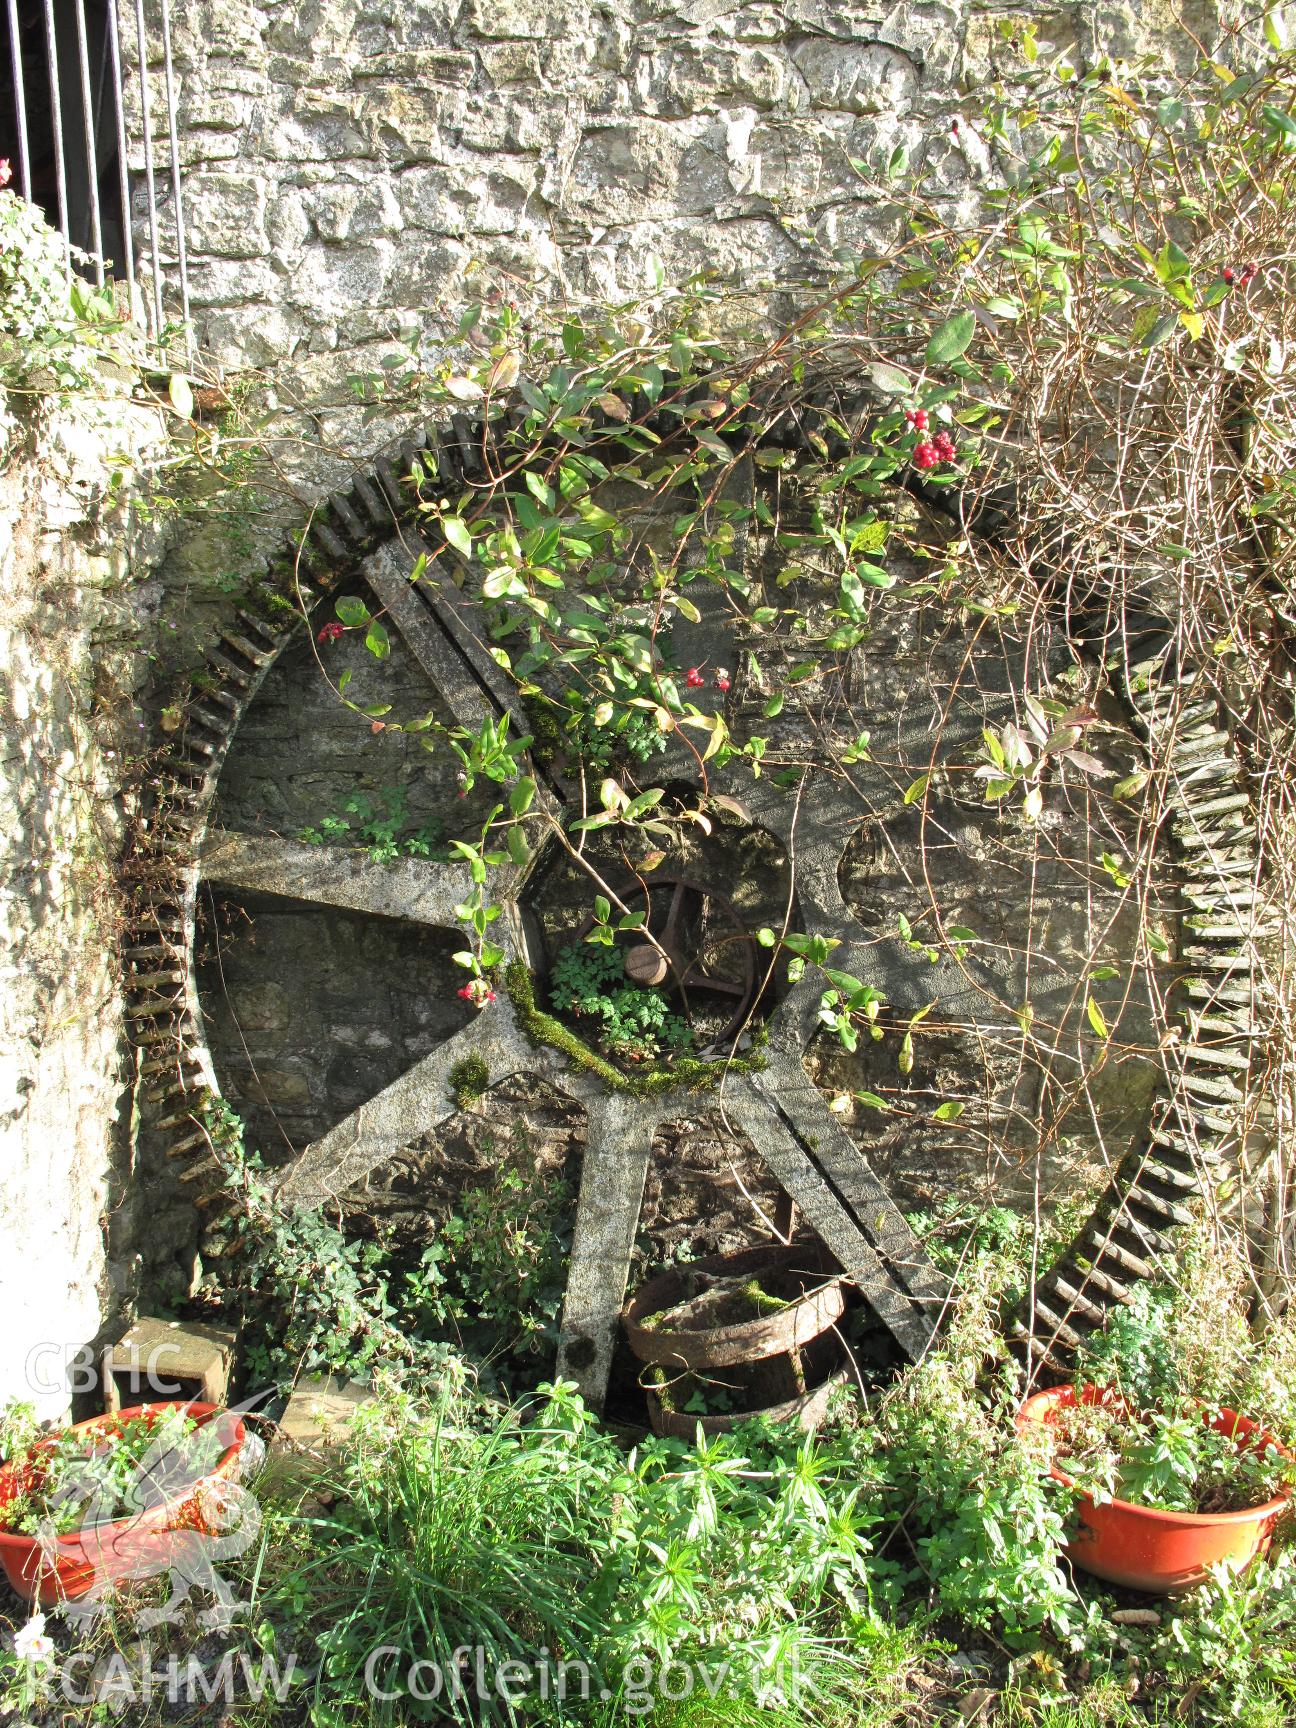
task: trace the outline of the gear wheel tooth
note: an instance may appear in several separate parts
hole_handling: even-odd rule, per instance
[[[363,553],[372,538],[369,528],[346,497],[340,493],[331,495],[328,501],[328,507],[342,533],[351,544],[356,553]]]
[[[1106,1309],[1083,1286],[1083,1282],[1073,1283],[1056,1271],[1049,1276],[1046,1293],[1051,1301],[1055,1295],[1060,1298],[1069,1313],[1073,1311],[1095,1329],[1101,1328],[1106,1320]]]
[[[409,494],[403,483],[404,478],[394,463],[388,458],[380,458],[375,462],[373,471],[396,521],[405,520],[409,507]]]
[[[1156,1220],[1154,1227],[1158,1231],[1168,1226],[1189,1224],[1194,1220],[1192,1211],[1180,1203],[1155,1193],[1143,1186],[1140,1176],[1140,1184],[1126,1196],[1126,1206],[1134,1211]]]
[[[1011,1335],[1024,1350],[1037,1369],[1064,1379],[1070,1376],[1069,1363],[1046,1340],[1033,1331],[1025,1322],[1018,1320],[1011,1324]]]
[[[306,543],[318,548],[321,569],[331,575],[339,572],[349,563],[349,552],[345,542],[323,517],[323,512],[317,512],[310,525]]]
[[[1114,1230],[1102,1228],[1092,1228],[1085,1233],[1084,1242],[1094,1249],[1094,1268],[1099,1269],[1110,1261],[1136,1280],[1151,1279],[1154,1275],[1154,1268],[1142,1253],[1133,1250],[1118,1239]]]
[[[1062,1264],[1061,1270],[1068,1282],[1076,1283],[1091,1291],[1096,1290],[1106,1308],[1127,1304],[1130,1298],[1130,1289],[1125,1281],[1113,1275],[1109,1264],[1079,1265],[1073,1257],[1068,1257]]]
[[[371,529],[381,532],[389,531],[393,525],[393,515],[380,488],[374,485],[368,478],[362,477],[356,479],[352,487],[350,498],[355,510],[362,513],[368,519]]]
[[[482,436],[481,422],[463,414],[451,414],[446,441],[456,450],[459,473],[464,480],[478,480],[485,477],[487,471],[481,448]]]
[[[283,634],[282,627],[268,619],[261,617],[245,608],[241,607],[236,610],[235,616],[247,632],[261,637],[271,652],[277,651]]]

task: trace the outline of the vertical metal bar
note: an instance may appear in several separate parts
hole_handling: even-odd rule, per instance
[[[77,43],[82,101],[91,226],[91,248],[93,252],[96,285],[102,287],[104,282],[102,226],[99,197],[95,118],[93,105],[85,14],[85,0],[74,0],[77,31]]]
[[[48,68],[51,98],[53,132],[55,147],[56,177],[59,224],[64,239],[65,268],[70,280],[71,272],[70,243],[60,84],[57,60],[58,53],[53,0],[45,0],[45,14],[48,44]]]
[[[117,139],[119,179],[122,216],[123,246],[131,317],[135,315],[135,279],[133,233],[133,218],[128,160],[128,146],[125,127],[124,92],[121,65],[120,26],[116,0],[107,0],[107,29],[111,58]]]
[[[154,317],[153,334],[155,339],[160,339],[162,327],[161,274],[156,195],[147,68],[148,52],[143,0],[135,0],[135,6],[140,72],[142,126],[152,262],[152,284]]]
[[[13,83],[15,103],[20,180],[23,197],[31,201],[31,173],[25,98],[25,84],[23,72],[17,0],[8,0],[8,16],[11,45]]]
[[[164,75],[169,138],[171,179],[177,242],[177,254],[181,293],[182,317],[185,328],[186,350],[191,362],[193,356],[187,266],[187,249],[181,189],[176,110],[174,94],[170,18],[170,0],[161,0],[161,14],[164,54]]]

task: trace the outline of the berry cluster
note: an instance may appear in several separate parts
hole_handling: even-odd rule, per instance
[[[468,1001],[477,1009],[482,1009],[496,1000],[496,993],[485,979],[478,978],[472,980],[457,991],[459,997]]]
[[[1259,266],[1254,263],[1247,263],[1240,271],[1231,266],[1224,267],[1221,273],[1225,283],[1231,285],[1235,283],[1240,286],[1245,287],[1255,280],[1259,273]]]
[[[923,441],[916,445],[913,454],[914,463],[922,470],[928,470],[941,464],[954,461],[957,456],[957,448],[949,434],[942,431],[929,441]]]
[[[713,679],[714,688],[723,693],[730,689],[731,683],[729,671],[723,667],[717,667]],[[705,677],[700,668],[694,666],[688,668],[686,674],[686,683],[689,688],[700,688],[706,683]]]
[[[341,623],[331,622],[324,625],[317,634],[317,641],[321,644],[329,644],[341,638],[345,633],[345,628]]]

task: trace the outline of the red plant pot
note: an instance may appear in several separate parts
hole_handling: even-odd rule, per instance
[[[1107,1581],[1150,1594],[1172,1594],[1202,1584],[1213,1566],[1224,1561],[1241,1568],[1268,1551],[1277,1522],[1290,1507],[1290,1496],[1285,1493],[1253,1508],[1230,1512],[1197,1514],[1158,1510],[1119,1499],[1097,1504],[1057,1467],[1051,1466],[1051,1477],[1077,1491],[1080,1532],[1065,1551],[1073,1563]],[[1069,1385],[1033,1394],[1022,1406],[1016,1418],[1018,1433],[1053,1427],[1061,1411],[1083,1405],[1105,1404],[1119,1411],[1126,1408],[1121,1399],[1102,1387]],[[1227,1408],[1212,1417],[1203,1410],[1203,1419],[1240,1447],[1272,1445],[1288,1460],[1294,1455],[1256,1422]]]
[[[14,1591],[42,1609],[82,1597],[107,1584],[166,1575],[189,1548],[217,1531],[222,1493],[215,1485],[234,1478],[246,1433],[241,1417],[208,1403],[171,1401],[144,1405],[94,1417],[63,1432],[117,1435],[126,1421],[149,1417],[152,1426],[167,1411],[183,1409],[202,1426],[216,1422],[223,1450],[216,1464],[201,1476],[172,1490],[127,1519],[93,1524],[57,1537],[45,1547],[37,1537],[0,1529],[0,1563]],[[38,1444],[20,1462],[0,1464],[0,1512],[25,1489],[39,1470],[42,1446]]]

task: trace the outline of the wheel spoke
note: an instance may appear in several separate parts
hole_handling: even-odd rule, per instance
[[[409,570],[413,564],[407,551],[397,543],[390,543],[363,563],[363,576],[427,677],[444,699],[457,723],[476,733],[486,718],[495,721],[499,715],[429,610],[410,587]]]
[[[797,1061],[776,1057],[766,1072],[747,1076],[744,1084],[725,1097],[729,1114],[757,1145],[778,1180],[908,1354],[914,1358],[925,1350],[949,1292],[903,1217],[853,1141],[838,1124]]]
[[[668,910],[665,925],[660,938],[662,946],[669,951],[673,951],[679,922],[682,916],[682,910],[687,884],[681,880],[675,884]]]
[[[487,1064],[492,1085],[527,1067],[539,1067],[517,1029],[507,1005],[502,999],[312,1144],[278,1178],[278,1192],[283,1199],[302,1206],[318,1206],[336,1197],[450,1116],[459,1108],[451,1098],[450,1073],[465,1058],[478,1057]]]
[[[427,925],[453,926],[456,922],[454,908],[472,892],[468,868],[405,857],[379,863],[361,849],[305,845],[273,837],[212,830],[201,847],[200,870],[203,880],[219,886],[283,897]]]
[[[603,1408],[621,1308],[624,1301],[656,1123],[634,1098],[610,1093],[591,1103],[577,1212],[559,1342],[557,1376],[575,1381],[592,1409]]]
[[[741,982],[717,976],[704,971],[699,971],[696,965],[686,972],[680,982],[682,989],[686,992],[700,989],[741,998],[747,994],[750,986]]]

